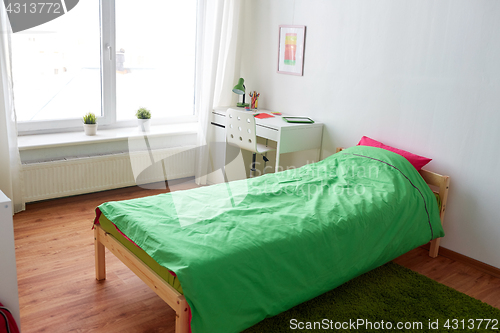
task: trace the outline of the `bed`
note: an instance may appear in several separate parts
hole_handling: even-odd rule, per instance
[[[378,148],[358,146],[342,150],[320,162],[295,169],[245,180],[125,201],[105,203],[97,208],[95,226],[96,280],[105,280],[105,247],[117,256],[176,312],[176,332],[238,332],[269,316],[277,314],[332,289],[417,247],[431,242],[430,256],[437,257],[440,237],[444,236],[442,224],[446,207],[449,177],[423,170],[419,173],[403,156]],[[440,202],[439,208],[432,189],[436,192]]]

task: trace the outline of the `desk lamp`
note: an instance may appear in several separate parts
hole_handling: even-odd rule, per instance
[[[244,79],[242,78],[240,78],[237,83],[232,90],[235,93],[239,95],[243,95],[243,99],[242,103],[239,103],[239,102],[235,105],[238,107],[244,107],[249,106],[249,103],[245,103],[245,90]]]

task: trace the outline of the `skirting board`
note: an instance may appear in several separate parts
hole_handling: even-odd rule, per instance
[[[440,247],[439,251],[439,255],[468,265],[490,275],[500,278],[500,269],[482,262],[471,258],[446,248]],[[429,251],[430,247],[430,243],[426,244],[421,247]]]

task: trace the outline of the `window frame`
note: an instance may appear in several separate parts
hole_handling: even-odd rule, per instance
[[[97,116],[97,121],[100,129],[108,129],[124,127],[133,127],[138,125],[136,119],[117,121],[116,108],[116,47],[115,0],[99,0],[100,18],[100,47],[101,93],[101,109],[94,112]],[[82,119],[76,119],[45,120],[29,121],[17,121],[18,135],[46,134],[50,133],[73,132],[82,131]],[[159,125],[181,123],[194,122],[198,122],[198,115],[195,106],[195,101],[197,100],[196,87],[198,87],[196,76],[194,77],[193,115],[159,118],[151,118],[152,125]],[[199,35],[199,21],[202,16],[199,12],[203,10],[203,1],[197,0],[196,13],[195,59],[195,74],[198,63],[199,55],[198,41]]]

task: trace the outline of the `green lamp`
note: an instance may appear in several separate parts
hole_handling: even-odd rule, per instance
[[[240,78],[237,83],[232,90],[235,93],[239,95],[243,95],[243,99],[242,103],[237,102],[237,107],[244,107],[249,106],[249,103],[245,103],[245,90],[244,79],[242,78]]]

